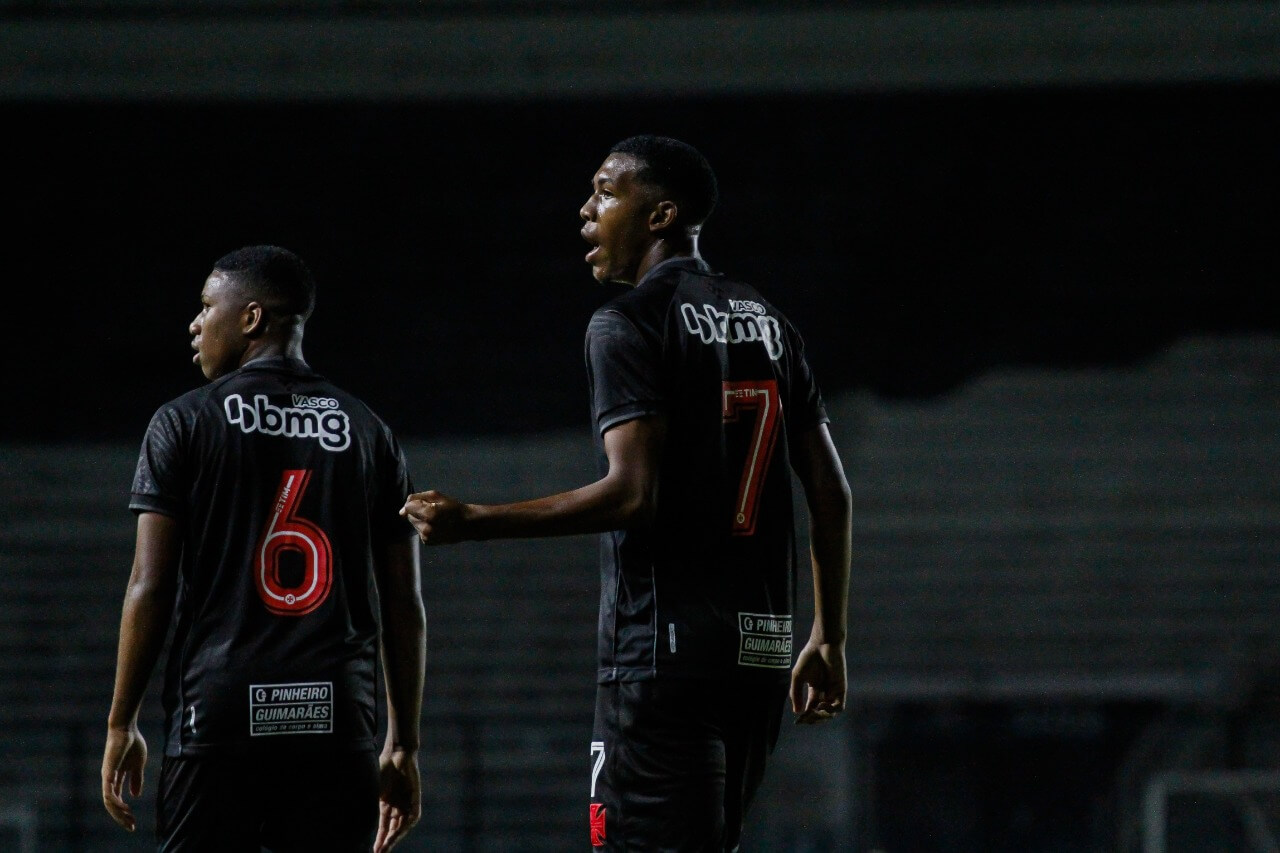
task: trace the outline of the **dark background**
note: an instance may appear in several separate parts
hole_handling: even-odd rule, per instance
[[[188,332],[204,278],[219,255],[245,244],[277,242],[308,259],[321,282],[317,312],[308,327],[305,350],[314,367],[365,398],[404,436],[517,433],[586,424],[587,402],[581,344],[587,318],[615,289],[594,284],[584,261],[578,214],[592,175],[612,143],[635,132],[680,136],[703,150],[719,173],[723,202],[703,233],[702,252],[714,266],[755,283],[800,326],[827,395],[860,388],[889,397],[941,395],[994,365],[1120,364],[1143,358],[1186,333],[1280,331],[1271,293],[1277,278],[1277,84],[1201,84],[1018,91],[555,101],[343,103],[5,103],[0,111],[9,149],[4,390],[10,413],[0,420],[0,441],[137,441],[156,406],[204,380],[190,361]]]
[[[166,400],[202,383],[186,333],[213,261],[240,245],[278,242],[308,259],[321,285],[305,348],[312,365],[369,401],[412,446],[415,470],[489,494],[525,497],[578,483],[590,448],[582,339],[589,314],[616,290],[591,281],[576,213],[610,144],[638,131],[678,135],[705,151],[721,176],[722,202],[702,241],[710,262],[757,285],[800,326],[828,397],[854,391],[936,407],[840,405],[836,433],[859,501],[850,662],[862,686],[843,724],[784,739],[750,836],[771,849],[856,849],[1097,853],[1104,838],[1137,838],[1141,786],[1169,768],[1273,768],[1280,753],[1273,705],[1246,701],[1244,687],[1270,689],[1276,586],[1275,414],[1271,343],[1216,341],[1229,333],[1280,334],[1273,296],[1279,218],[1273,4],[874,3],[891,13],[851,18],[824,44],[802,25],[767,39],[750,13],[721,19],[755,36],[676,61],[689,78],[672,94],[651,9],[746,7],[721,0],[632,4],[616,0],[269,3],[0,1],[0,131],[6,144],[0,472],[9,501],[0,515],[4,739],[0,788],[42,808],[42,836],[77,850],[127,844],[96,805],[96,752],[133,532],[121,496],[148,418]],[[459,837],[522,850],[580,836],[594,595],[593,540],[459,546],[424,573],[433,634],[427,715],[428,814],[411,845],[442,849]],[[985,372],[1017,365],[1046,369],[999,386],[960,388]],[[1119,372],[1189,335],[1210,336],[1146,371]],[[490,28],[434,29],[435,20],[483,6]],[[647,97],[552,97],[549,93],[634,86]],[[457,75],[460,60],[501,92],[478,92]],[[857,5],[750,0],[753,8]],[[670,50],[702,46],[699,29]],[[522,26],[515,8],[544,15]],[[1064,379],[1063,368],[1105,368]]]

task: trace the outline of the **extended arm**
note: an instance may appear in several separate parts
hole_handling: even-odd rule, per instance
[[[609,472],[598,481],[570,491],[526,501],[496,505],[464,504],[433,490],[410,495],[401,512],[413,524],[424,544],[444,544],[465,540],[541,537],[595,533],[626,528],[649,521],[656,502],[659,468],[666,429],[665,420],[655,415],[630,420],[609,429],[603,437]]]
[[[380,823],[374,849],[376,853],[392,849],[418,821],[421,813],[421,787],[417,760],[426,652],[426,621],[421,592],[420,563],[417,542],[406,536],[385,545],[379,573],[379,596],[382,621],[382,642],[388,713],[387,739],[380,759]]]
[[[103,804],[115,821],[130,831],[136,830],[136,818],[122,795],[126,780],[133,797],[141,794],[147,751],[146,744],[137,727],[138,717],[147,684],[166,637],[176,594],[179,561],[182,547],[180,525],[173,517],[144,511],[138,517],[134,560],[123,603],[118,645],[116,675],[101,773]]]
[[[847,691],[845,649],[851,551],[852,505],[850,491],[838,454],[825,423],[799,437],[793,463],[804,490],[809,509],[811,553],[815,610],[811,636],[799,654],[792,675],[792,704],[798,723],[811,723],[830,718],[843,709]]]

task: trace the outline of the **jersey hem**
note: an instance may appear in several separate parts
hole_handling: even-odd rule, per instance
[[[654,667],[628,668],[598,668],[597,684],[623,683],[654,680],[659,678],[686,680],[703,679],[745,681],[790,681],[791,665],[786,668],[735,668],[712,667],[692,669],[675,669],[667,668],[660,671]]]
[[[181,519],[183,515],[181,502],[176,500],[169,500],[152,495],[134,495],[127,507],[136,514],[146,512],[153,512]]]
[[[284,743],[277,742],[273,743],[240,741],[198,745],[184,744],[167,744],[164,750],[164,755],[169,757],[192,758],[224,755],[278,753],[321,753],[330,752],[337,753],[371,751],[376,750],[376,737],[323,744],[298,742]]]
[[[623,423],[644,417],[661,414],[663,410],[657,403],[634,403],[617,407],[601,415],[598,420],[597,427],[599,434],[602,435],[610,429]]]

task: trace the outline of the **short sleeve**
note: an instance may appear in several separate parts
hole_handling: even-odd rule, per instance
[[[373,517],[371,521],[371,533],[375,542],[384,542],[413,535],[413,530],[399,514],[405,500],[414,490],[405,453],[387,426],[383,425],[383,436],[375,463],[378,467],[377,481],[378,493],[372,497]]]
[[[596,312],[587,328],[586,355],[591,394],[592,416],[599,434],[618,424],[641,417],[662,412],[667,398],[661,382],[661,357],[655,346],[644,338],[634,324],[618,311],[606,308]]]
[[[790,341],[790,356],[789,398],[784,404],[788,413],[788,431],[791,436],[798,436],[809,429],[829,421],[819,386],[806,357],[802,338],[794,328],[788,325]]]
[[[181,417],[172,405],[161,408],[153,415],[143,440],[133,479],[129,508],[135,512],[156,512],[179,518],[184,518],[189,485],[185,480],[182,448],[184,443]]]

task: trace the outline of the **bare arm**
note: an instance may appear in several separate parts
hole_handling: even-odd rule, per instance
[[[136,726],[146,687],[166,637],[176,594],[179,559],[181,554],[181,527],[173,517],[145,511],[138,516],[134,560],[123,603],[118,643],[116,675],[101,773],[104,806],[115,821],[130,831],[136,830],[136,819],[123,797],[124,783],[128,782],[130,794],[140,796],[147,755],[146,744]]]
[[[413,524],[424,544],[444,544],[465,540],[541,537],[595,533],[641,525],[651,519],[656,501],[659,468],[666,429],[665,420],[656,416],[634,419],[609,429],[603,437],[609,472],[598,481],[570,491],[526,501],[497,505],[465,504],[433,490],[410,495],[401,513]]]
[[[417,542],[406,536],[385,546],[381,554],[378,576],[388,713],[387,739],[380,760],[380,822],[374,850],[379,853],[395,846],[419,820],[421,812],[421,786],[417,760],[426,652],[426,618],[422,600],[420,564]]]
[[[418,749],[419,727],[425,672],[426,642],[426,618],[422,599],[419,557],[417,545],[409,536],[384,546],[382,558],[384,567],[379,576],[380,583],[379,596],[383,627],[384,669],[388,699],[389,734],[393,735],[396,745],[414,751]]]
[[[824,423],[799,437],[793,462],[796,473],[803,486],[810,514],[810,534],[815,613],[810,638],[798,656],[792,676],[792,705],[800,723],[820,722],[843,710],[847,688],[845,653],[851,548],[852,504],[849,486],[828,429]]]

